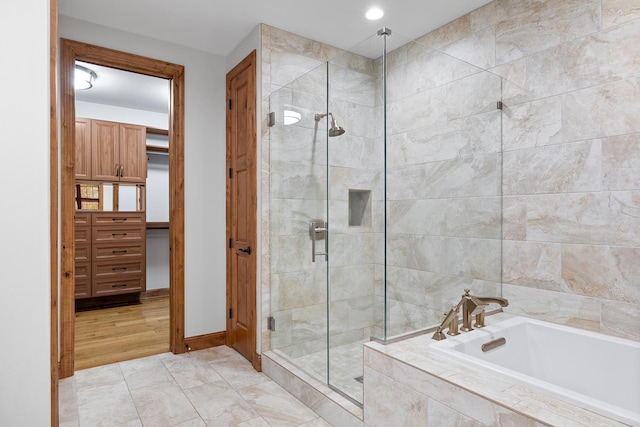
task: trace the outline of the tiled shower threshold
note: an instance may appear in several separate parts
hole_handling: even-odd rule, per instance
[[[273,351],[267,351],[262,354],[262,362],[263,372],[327,421],[333,425],[344,427],[363,427],[363,408],[331,388],[284,357]],[[355,380],[350,379],[361,387]]]

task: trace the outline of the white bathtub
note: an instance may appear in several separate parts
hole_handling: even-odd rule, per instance
[[[640,343],[573,328],[521,317],[512,317],[503,313],[497,316],[499,322],[491,324],[493,316],[488,317],[486,327],[452,337],[448,335],[446,340],[433,342],[430,347],[437,352],[463,359],[507,375],[517,383],[531,387],[562,400],[633,426],[640,426]],[[506,338],[506,343],[486,352],[482,352],[482,345],[499,338]]]

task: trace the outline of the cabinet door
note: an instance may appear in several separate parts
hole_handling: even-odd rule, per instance
[[[127,124],[120,124],[120,165],[121,163],[120,178],[120,182],[145,182],[147,174],[146,137],[146,127],[142,126]]]
[[[119,160],[119,124],[107,121],[93,120],[92,123],[92,180],[114,181],[118,181]]]
[[[75,175],[77,180],[88,180],[92,179],[91,172],[91,120],[84,118],[77,118],[75,126]]]

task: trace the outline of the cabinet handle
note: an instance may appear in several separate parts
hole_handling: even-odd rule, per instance
[[[125,236],[128,234],[126,233],[112,233],[112,237],[121,236]]]
[[[127,267],[114,267],[113,266],[112,271],[118,271],[127,270]]]
[[[117,222],[122,222],[127,221],[127,218],[112,218],[112,221]]]
[[[127,250],[112,250],[112,254],[116,254],[127,253]]]
[[[123,177],[124,165],[120,165],[120,175],[118,176]]]
[[[119,175],[120,173],[120,164],[116,163],[116,169],[115,176],[117,177],[121,176]]]
[[[123,284],[114,284],[113,283],[112,288],[118,288],[127,287],[127,284],[125,283]]]

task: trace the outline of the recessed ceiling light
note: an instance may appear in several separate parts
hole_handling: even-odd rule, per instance
[[[381,9],[374,7],[373,7],[366,12],[365,17],[369,20],[377,20],[383,17],[384,13]]]

